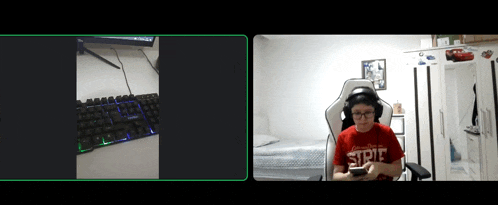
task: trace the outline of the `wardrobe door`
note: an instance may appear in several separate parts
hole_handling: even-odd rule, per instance
[[[479,123],[481,131],[482,153],[481,159],[482,159],[481,167],[483,171],[482,174],[484,180],[498,180],[498,147],[497,140],[496,110],[497,86],[496,65],[494,61],[489,59],[480,58],[478,62],[477,72],[479,78],[477,87],[478,97],[478,105]],[[483,50],[489,50],[489,48],[482,47]]]
[[[436,180],[434,172],[435,172],[434,162],[433,157],[433,153],[434,147],[432,134],[432,126],[430,120],[432,118],[429,112],[429,108],[430,102],[429,95],[430,81],[427,79],[430,79],[430,73],[426,72],[431,68],[428,66],[418,66],[414,68],[414,73],[417,86],[416,87],[416,105],[417,131],[418,144],[419,146],[418,153],[420,165],[426,169],[431,173],[431,178],[423,179],[429,181]]]
[[[492,79],[493,94],[493,98],[492,105],[485,111],[489,111],[489,125],[490,123],[489,132],[489,136],[486,140],[486,146],[487,146],[486,150],[488,166],[488,180],[492,180],[494,181],[498,180],[498,141],[497,137],[498,127],[497,122],[498,124],[498,113],[497,115],[498,107],[498,76],[497,78],[498,69],[496,64],[494,60],[488,61],[491,65]]]
[[[433,155],[436,177],[438,181],[447,180],[446,171],[449,164],[447,160],[447,151],[449,147],[448,140],[445,138],[443,130],[444,126],[444,117],[443,106],[443,101],[442,96],[444,91],[442,81],[441,69],[439,65],[432,65],[429,67],[430,81],[430,96],[431,100],[430,103],[432,118],[430,119],[432,122],[432,131],[434,151],[434,157]]]
[[[481,161],[481,177],[483,180],[487,180],[487,166],[485,154],[486,152],[486,139],[488,138],[489,120],[488,122],[489,116],[489,112],[486,111],[487,105],[490,98],[487,97],[493,93],[488,91],[492,90],[491,83],[487,80],[486,74],[489,78],[491,72],[486,69],[484,64],[482,61],[478,63],[477,70],[477,78],[476,91],[478,106],[477,105],[478,113],[478,121],[480,133],[480,136],[482,144],[481,148],[482,152]]]

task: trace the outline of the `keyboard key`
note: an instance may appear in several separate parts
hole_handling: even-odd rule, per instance
[[[93,147],[92,143],[90,139],[90,137],[82,137],[84,138],[80,138],[79,142],[80,146],[80,150],[87,150],[92,148]]]
[[[159,133],[160,128],[159,125],[160,124],[154,124],[154,126],[153,130],[155,133]]]
[[[116,135],[116,140],[120,140],[127,139],[127,132],[123,131],[118,131]]]
[[[107,143],[113,142],[115,138],[113,133],[109,133],[109,134],[104,135],[104,142]]]
[[[94,135],[93,138],[93,143],[96,145],[98,145],[103,143],[103,136],[101,135]]]

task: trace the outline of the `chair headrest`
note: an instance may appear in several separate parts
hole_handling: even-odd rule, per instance
[[[360,93],[370,93],[375,96],[380,100],[383,107],[383,111],[379,121],[382,124],[390,126],[391,119],[392,115],[392,107],[386,102],[379,98],[375,90],[373,82],[369,80],[365,79],[350,79],[345,82],[343,88],[340,95],[326,110],[326,119],[328,123],[330,132],[335,139],[342,130],[342,124],[343,122],[341,116],[346,100],[351,97]],[[369,89],[357,89],[361,87],[362,88],[371,88]]]

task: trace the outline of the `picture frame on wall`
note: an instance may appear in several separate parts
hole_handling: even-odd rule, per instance
[[[385,90],[387,89],[386,68],[386,59],[377,59],[373,60],[367,60],[361,61],[362,65],[362,78],[365,79],[371,80],[374,84],[374,88],[377,90]]]

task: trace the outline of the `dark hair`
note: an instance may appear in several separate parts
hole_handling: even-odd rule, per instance
[[[364,104],[368,106],[371,106],[375,108],[376,103],[375,100],[370,97],[370,96],[362,94],[358,94],[360,95],[353,96],[349,101],[349,108],[351,109],[357,104]]]

